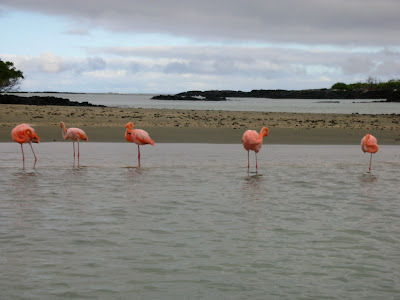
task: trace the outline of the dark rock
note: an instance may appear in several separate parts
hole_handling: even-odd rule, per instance
[[[103,105],[95,105],[88,102],[82,102],[70,101],[69,99],[50,96],[39,96],[23,97],[10,94],[0,94],[0,104],[11,104],[34,105],[42,105],[47,106],[45,105],[64,106],[81,106],[102,107],[106,107]]]
[[[181,93],[183,94],[169,95],[160,95],[152,97],[151,99],[156,100],[169,100],[188,101],[225,101],[227,100],[225,96],[214,95],[208,94],[204,95],[196,94],[185,94]]]
[[[400,91],[393,91],[393,93],[392,94],[388,96],[386,101],[389,102],[400,102]]]
[[[233,98],[237,97],[246,98],[261,98],[284,99],[388,99],[388,101],[398,101],[399,96],[399,92],[391,90],[364,90],[366,89],[350,90],[324,89],[294,90],[265,90],[261,89],[259,90],[253,90],[249,92],[226,90],[194,91],[189,91],[172,95],[161,95],[153,97],[152,99],[169,100],[217,101],[226,100],[226,98]]]

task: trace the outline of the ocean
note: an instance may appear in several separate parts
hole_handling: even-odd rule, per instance
[[[370,155],[362,153],[359,145],[269,145],[266,139],[258,157],[259,171],[254,173],[254,153],[251,157],[251,172],[247,173],[247,153],[241,145],[199,144],[159,144],[142,147],[141,168],[137,168],[137,146],[127,143],[81,143],[81,167],[73,165],[71,142],[42,143],[33,145],[39,160],[34,170],[31,150],[25,146],[26,163],[23,170],[19,145],[15,143],[0,143],[0,299],[397,299],[400,294],[400,146],[383,145],[373,157],[371,174],[368,169]]]
[[[153,94],[73,94],[51,93],[20,93],[19,96],[30,96],[34,95],[43,96],[52,96],[66,98],[72,101],[82,102],[86,101],[93,104],[120,107],[148,108],[175,109],[212,110],[243,111],[282,112],[305,113],[332,113],[349,114],[353,113],[366,114],[400,114],[400,103],[394,103],[376,102],[382,100],[354,99],[356,100],[330,99],[277,99],[255,98],[228,98],[228,101],[182,101],[150,100]]]

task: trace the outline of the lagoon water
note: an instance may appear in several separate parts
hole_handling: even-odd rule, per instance
[[[395,113],[400,114],[400,103],[395,103],[375,102],[380,100],[357,99],[353,100],[334,99],[330,100],[318,99],[278,99],[256,98],[228,98],[228,101],[182,101],[150,100],[153,94],[94,94],[96,93],[80,94],[44,93],[23,93],[18,96],[30,96],[34,95],[43,96],[52,96],[66,98],[72,101],[76,101],[81,102],[86,101],[93,104],[120,107],[147,108],[174,109],[213,110],[238,111],[286,112],[301,113],[332,113],[349,114],[353,113],[366,114],[390,114]]]
[[[42,143],[34,146],[39,159],[35,169],[30,149],[26,146],[26,168],[22,168],[20,146],[14,143],[0,143],[0,299],[315,299],[398,299],[400,294],[400,146],[384,146],[373,156],[372,173],[368,172],[369,154],[363,154],[359,145],[269,145],[266,140],[259,156],[259,174],[247,173],[247,154],[241,145],[179,144],[159,144],[142,147],[142,168],[137,168],[137,147],[127,143],[81,143],[81,167],[73,166],[71,143]]]

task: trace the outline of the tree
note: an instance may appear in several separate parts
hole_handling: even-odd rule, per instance
[[[367,88],[371,89],[377,86],[379,82],[375,77],[371,76],[370,75],[367,79],[366,84]]]
[[[345,83],[341,82],[339,82],[335,84],[330,88],[335,89],[344,90],[348,89],[348,87]]]
[[[15,88],[20,84],[20,80],[25,78],[24,77],[22,71],[18,70],[15,68],[13,63],[8,61],[4,62],[0,59],[0,93],[10,91]]]

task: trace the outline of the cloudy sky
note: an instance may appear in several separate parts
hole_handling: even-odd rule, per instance
[[[29,91],[110,92],[133,93],[172,93],[190,90],[227,89],[248,91],[254,89],[288,89],[329,88],[333,83],[365,81],[370,75],[382,81],[400,77],[400,17],[400,1],[394,0],[193,0],[79,0],[0,0],[0,59],[11,61],[26,75],[19,90]]]

